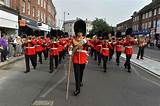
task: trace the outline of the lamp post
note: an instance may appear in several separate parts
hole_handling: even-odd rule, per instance
[[[65,23],[66,13],[67,13],[68,16],[70,14],[67,12],[64,12],[64,23],[63,21],[64,29],[64,33],[65,31]]]

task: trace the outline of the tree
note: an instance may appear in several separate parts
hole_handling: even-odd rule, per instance
[[[111,32],[112,31],[112,27],[107,24],[103,19],[99,19],[97,18],[92,22],[93,26],[92,32],[94,33],[103,32]]]

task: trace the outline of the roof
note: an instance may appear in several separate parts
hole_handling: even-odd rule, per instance
[[[156,0],[152,2],[148,5],[147,5],[138,12],[140,13],[144,13],[148,11],[152,10],[158,7],[160,7],[160,0]]]

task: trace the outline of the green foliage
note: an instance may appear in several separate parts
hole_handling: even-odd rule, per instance
[[[99,19],[97,18],[92,22],[93,26],[92,32],[101,32],[99,31],[104,32],[108,32],[112,31],[112,27],[107,24],[103,19]]]

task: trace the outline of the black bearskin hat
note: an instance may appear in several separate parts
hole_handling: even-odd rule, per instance
[[[86,25],[85,21],[84,21],[80,19],[78,20],[74,23],[74,31],[76,35],[80,32],[82,32],[85,36],[86,32]]]

